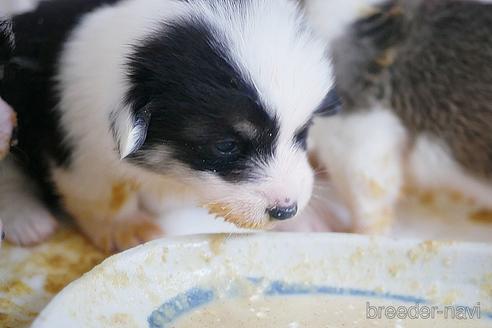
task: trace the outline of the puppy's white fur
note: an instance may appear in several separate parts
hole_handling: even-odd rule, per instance
[[[348,204],[355,222],[356,230],[363,231],[382,225],[392,213],[392,209],[399,196],[403,181],[403,157],[406,141],[406,133],[399,121],[390,111],[383,108],[375,108],[370,111],[358,114],[338,116],[331,119],[321,119],[317,120],[312,132],[316,145],[316,149],[321,160],[327,167],[334,186]]]
[[[41,0],[3,0],[0,4],[0,17],[5,16],[10,16],[10,15],[22,13],[33,9]]]
[[[410,181],[421,188],[434,190],[439,189],[445,189],[459,191],[464,195],[475,201],[480,206],[488,209],[492,209],[492,186],[491,184],[476,178],[465,172],[453,158],[446,146],[435,139],[425,135],[418,138],[411,150],[408,160],[408,173],[410,176]]]

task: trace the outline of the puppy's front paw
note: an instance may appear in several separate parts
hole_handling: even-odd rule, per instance
[[[4,230],[6,238],[8,241],[14,244],[24,246],[32,246],[44,241],[52,235],[56,231],[58,224],[52,214],[47,210],[41,207],[32,206],[32,207],[19,208],[15,213],[9,211],[8,213],[3,213],[2,217],[4,220]]]
[[[160,226],[149,215],[141,213],[136,214],[124,219],[115,220],[105,227],[95,224],[90,229],[86,223],[83,228],[86,234],[97,247],[108,253],[112,253],[122,251],[161,237],[164,233]]]

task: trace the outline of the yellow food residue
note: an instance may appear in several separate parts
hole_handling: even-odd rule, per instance
[[[485,224],[492,224],[492,211],[490,210],[481,210],[475,212],[470,215],[470,220],[474,221],[473,222]]]
[[[440,248],[440,243],[436,241],[426,241],[422,243],[421,243],[416,247],[412,249],[407,252],[407,255],[411,262],[414,263],[419,260],[429,261],[434,255],[436,255]]]
[[[7,243],[1,248],[0,267],[0,327],[7,328],[15,328],[28,327],[31,321],[35,319],[38,313],[49,301],[52,297],[72,281],[76,279],[102,261],[106,256],[92,245],[73,228],[64,227],[48,241],[36,247],[28,249],[12,246]]]

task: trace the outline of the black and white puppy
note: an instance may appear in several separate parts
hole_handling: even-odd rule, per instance
[[[0,187],[0,214],[3,218],[8,240],[23,244],[39,242],[51,233],[56,225],[51,212],[44,205],[58,198],[64,210],[74,217],[82,230],[99,246],[108,250],[124,249],[163,233],[152,219],[158,214],[163,200],[178,195],[190,196],[213,212],[242,227],[263,228],[275,221],[293,217],[305,207],[311,195],[313,175],[306,156],[306,137],[314,114],[333,110],[333,99],[326,95],[333,85],[325,46],[308,27],[296,3],[288,0],[124,0],[52,0],[42,2],[35,10],[13,18],[11,26],[15,37],[15,49],[6,67],[1,94],[18,112],[20,125],[18,146],[11,157],[1,164]]]

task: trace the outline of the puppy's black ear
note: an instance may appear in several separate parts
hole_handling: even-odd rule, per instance
[[[150,106],[146,106],[136,112],[132,122],[132,126],[130,130],[125,144],[120,151],[121,159],[127,158],[139,150],[143,145],[146,139],[151,116]]]
[[[315,115],[320,116],[331,116],[336,114],[340,112],[342,108],[342,103],[340,98],[337,93],[335,88],[334,88],[330,90],[321,104],[315,112]]]

